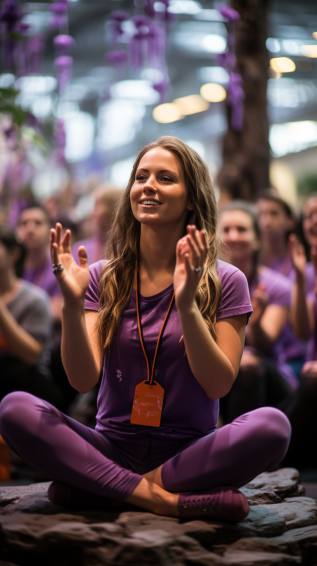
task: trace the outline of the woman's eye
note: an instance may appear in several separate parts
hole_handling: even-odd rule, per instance
[[[136,180],[144,180],[145,178],[145,176],[143,175],[138,175],[136,178]]]
[[[163,181],[172,182],[172,179],[168,177],[165,177],[165,176],[161,178]]]

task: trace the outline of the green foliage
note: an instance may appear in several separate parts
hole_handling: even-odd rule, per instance
[[[0,113],[10,114],[12,117],[13,123],[19,126],[23,125],[26,121],[28,116],[28,112],[23,109],[20,105],[16,104],[15,100],[19,92],[12,88],[0,88]]]
[[[300,195],[307,196],[313,193],[317,193],[317,171],[315,172],[307,173],[307,174],[303,176],[298,180],[297,185],[298,194]]]

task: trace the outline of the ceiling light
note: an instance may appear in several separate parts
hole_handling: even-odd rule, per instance
[[[223,101],[226,97],[226,90],[220,85],[216,83],[207,83],[201,87],[200,92],[201,96],[206,100],[210,102],[218,102]]]
[[[281,57],[277,58],[274,58],[270,60],[270,66],[276,71],[280,73],[286,73],[295,71],[296,67],[295,62],[290,59],[286,57]]]
[[[201,44],[204,50],[211,53],[221,53],[225,51],[227,44],[226,39],[222,36],[214,34],[208,34],[203,37],[202,42]]]
[[[181,119],[182,115],[177,105],[173,103],[165,103],[155,107],[152,114],[154,119],[158,122],[163,123],[170,123]]]
[[[209,106],[210,106],[208,102],[202,98],[199,94],[195,94],[175,99],[173,102],[179,109],[182,115],[189,115],[201,112],[208,110]]]
[[[317,32],[315,32],[312,34],[314,38],[315,39],[317,40]]]
[[[268,50],[274,53],[278,53],[280,51],[281,47],[280,48],[280,43],[277,39],[273,38],[268,38],[266,41],[266,46]]]
[[[198,2],[194,0],[172,0],[169,5],[168,10],[169,12],[177,14],[186,14],[195,15],[201,12],[202,8],[199,2]]]
[[[216,66],[210,67],[202,67],[197,70],[197,74],[199,79],[203,82],[213,82],[225,84],[229,82],[229,75],[227,71],[222,67]]]
[[[303,45],[301,49],[302,53],[307,57],[312,58],[317,58],[317,45]]]

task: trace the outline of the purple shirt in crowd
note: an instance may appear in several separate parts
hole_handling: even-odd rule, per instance
[[[220,402],[210,400],[205,392],[192,373],[186,356],[179,316],[174,302],[159,348],[154,377],[165,390],[164,403],[160,428],[132,425],[130,422],[133,400],[136,385],[147,379],[146,363],[140,343],[137,325],[135,289],[132,289],[130,303],[124,312],[122,321],[109,348],[104,355],[102,379],[97,402],[98,411],[96,430],[107,433],[110,438],[142,437],[146,434],[157,436],[167,436],[185,441],[198,436],[202,436],[216,429]],[[248,318],[252,311],[247,281],[243,273],[231,265],[219,260],[218,270],[223,289],[222,301],[217,314],[217,320],[248,313]],[[157,339],[173,293],[173,284],[160,293],[149,297],[140,296],[140,309],[142,328],[145,345],[151,365],[154,355]],[[100,261],[90,266],[90,281],[85,300],[85,309],[98,311],[99,307],[98,285],[101,270],[106,261]]]
[[[72,248],[72,254],[77,264],[78,264],[78,250],[80,246],[84,246],[87,252],[88,260],[89,265],[97,262],[100,260],[104,259],[104,246],[101,245],[99,239],[95,237],[91,237],[84,240],[79,241],[74,244]]]
[[[291,304],[292,282],[283,275],[266,267],[262,267],[257,275],[253,280],[250,287],[251,298],[258,284],[263,284],[265,289],[268,300],[267,306],[276,305],[289,309]],[[287,339],[286,330],[287,322],[279,337],[269,353],[269,355],[276,363],[278,369],[291,385],[293,387],[297,387],[297,379],[292,369],[286,364],[285,343]],[[247,342],[247,334],[246,336],[246,344]]]
[[[56,278],[52,270],[52,263],[50,258],[48,255],[46,262],[38,266],[34,269],[24,269],[22,278],[27,281],[45,290],[51,298],[57,296],[61,296],[61,292]]]
[[[310,361],[317,360],[317,303],[316,296],[314,291],[313,291],[308,295],[307,299],[313,304],[315,317],[315,328],[313,336],[309,339],[307,348],[306,357],[306,361]]]
[[[305,357],[306,353],[306,342],[299,339],[294,333],[289,321],[288,321],[283,332],[283,347],[286,361]],[[290,255],[287,255],[284,259],[271,262],[269,267],[273,270],[285,276],[293,283],[296,279],[296,272],[293,266]],[[308,263],[306,266],[306,294],[310,293],[314,289],[315,277],[314,269],[312,263]]]

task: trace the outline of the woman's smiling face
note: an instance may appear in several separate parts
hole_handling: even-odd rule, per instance
[[[235,266],[235,263],[248,258],[252,258],[254,254],[259,248],[260,243],[258,241],[255,233],[251,216],[242,210],[235,210],[222,211],[221,215],[222,237],[224,243],[230,251],[231,261]]]
[[[185,222],[189,211],[193,209],[189,199],[185,181],[184,174],[181,162],[176,155],[165,149],[158,147],[147,152],[141,159],[136,172],[134,183],[130,192],[130,198],[132,210],[135,217],[141,224],[154,225],[164,225],[172,223]]]

